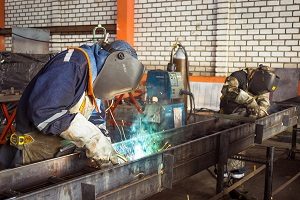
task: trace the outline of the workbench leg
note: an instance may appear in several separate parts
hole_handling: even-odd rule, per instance
[[[229,141],[229,137],[228,134],[221,134],[219,137],[219,144],[218,154],[217,173],[217,179],[216,192],[217,194],[223,191],[224,189],[224,165],[226,165],[227,164],[228,156]]]
[[[217,179],[216,192],[217,194],[223,191],[224,187],[224,163],[218,163],[217,168]]]
[[[297,139],[297,135],[298,129],[296,124],[295,126],[293,126],[292,136],[291,147],[290,159],[295,160],[296,149]]]
[[[267,147],[267,156],[266,154],[267,159],[265,173],[265,181],[264,196],[264,200],[271,200],[272,198],[272,189],[273,171],[274,153],[274,147]]]

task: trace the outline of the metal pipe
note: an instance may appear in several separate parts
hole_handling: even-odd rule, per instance
[[[5,0],[0,0],[0,29],[1,29],[5,27]],[[5,38],[4,36],[0,36],[0,51],[5,51]]]
[[[264,200],[271,200],[272,198],[272,186],[273,172],[274,154],[275,148],[273,147],[267,147],[267,151],[266,155],[267,159],[266,165],[265,176],[265,183],[264,196]]]
[[[229,146],[229,135],[227,131],[226,133],[219,135],[218,157],[217,170],[217,179],[216,192],[217,194],[223,191],[224,189],[224,166],[227,162],[228,158]]]

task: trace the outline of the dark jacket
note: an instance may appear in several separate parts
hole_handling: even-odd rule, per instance
[[[87,83],[87,62],[83,54],[78,51],[74,51],[69,61],[65,63],[64,59],[68,51],[63,51],[50,60],[38,74],[34,78],[29,84],[25,90],[20,100],[17,111],[16,120],[16,130],[22,133],[30,132],[36,130],[43,122],[52,121],[39,131],[48,134],[59,134],[68,128],[75,115],[76,114],[70,114],[68,110],[78,102],[86,89]],[[54,120],[50,121],[52,116]]]

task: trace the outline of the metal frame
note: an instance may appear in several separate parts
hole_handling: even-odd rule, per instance
[[[185,178],[193,175],[217,163],[221,166],[227,161],[227,158],[251,146],[255,145],[256,123],[237,124],[229,120],[221,120],[211,118],[206,120],[192,124],[183,127],[162,132],[165,136],[163,140],[173,144],[173,147],[162,152],[152,155],[124,164],[101,170],[93,171],[93,169],[87,168],[87,160],[76,154],[37,163],[13,169],[0,172],[0,194],[11,191],[17,199],[82,199],[82,196],[91,199],[143,199],[161,191],[166,188],[171,188],[173,184]],[[288,116],[289,126],[293,126],[298,122],[293,121],[296,116],[295,107],[290,107],[261,119],[257,120],[258,124],[264,124],[262,135],[263,139],[275,135],[288,128],[287,126],[278,127],[282,122],[284,115]],[[220,181],[223,174],[218,175],[217,191],[222,191],[223,187]],[[34,190],[27,188],[33,185],[37,186]],[[222,131],[220,127],[226,127]],[[52,177],[50,182],[49,184],[49,177]]]

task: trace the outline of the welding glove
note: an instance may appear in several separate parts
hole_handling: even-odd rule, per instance
[[[90,122],[81,114],[77,113],[75,117],[72,121],[68,129],[59,135],[63,138],[71,141],[78,147],[86,147],[86,153],[87,157],[95,160],[99,165],[106,164],[110,162],[113,164],[118,164],[117,154],[113,147],[111,143],[103,133],[95,125]]]

